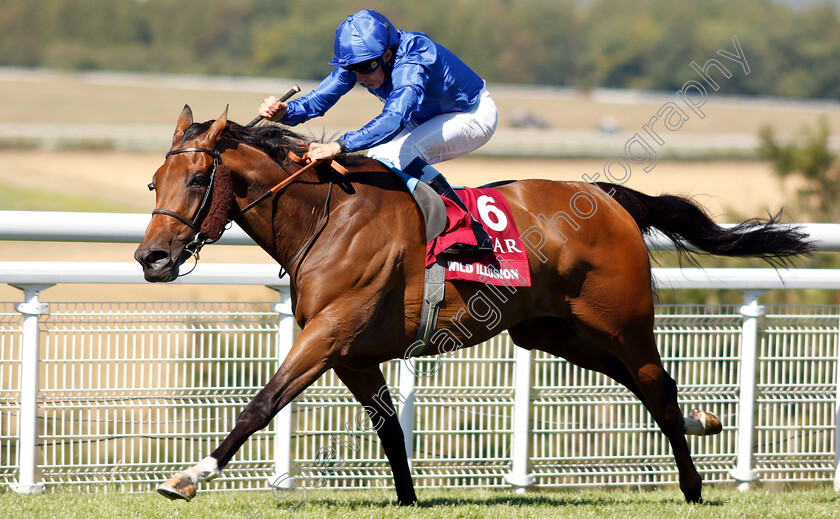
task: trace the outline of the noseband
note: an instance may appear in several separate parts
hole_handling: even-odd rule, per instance
[[[199,152],[208,154],[213,157],[213,165],[210,175],[209,181],[207,185],[201,202],[194,216],[190,219],[176,212],[167,209],[157,208],[152,211],[152,215],[159,214],[171,217],[183,223],[195,231],[196,233],[190,242],[186,244],[184,248],[197,258],[200,250],[208,241],[208,237],[200,231],[197,222],[205,208],[210,198],[212,192],[217,166],[221,164],[221,157],[218,151],[205,148],[195,147],[189,147],[170,151],[166,153],[165,159],[172,155],[189,152]]]

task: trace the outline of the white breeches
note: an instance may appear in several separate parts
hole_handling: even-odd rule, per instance
[[[492,136],[497,126],[498,116],[496,105],[485,86],[481,91],[479,100],[469,112],[453,112],[439,115],[419,125],[409,124],[393,139],[368,150],[367,155],[376,159],[382,159],[400,169],[406,166],[414,159],[419,157],[429,164],[433,164],[455,158],[473,151],[485,144]]]

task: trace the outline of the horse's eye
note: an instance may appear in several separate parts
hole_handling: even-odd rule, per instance
[[[152,182],[150,182],[147,186],[149,190],[150,191],[154,191],[155,187],[154,183]]]
[[[199,173],[192,177],[190,184],[192,186],[208,186],[208,178],[205,174]]]

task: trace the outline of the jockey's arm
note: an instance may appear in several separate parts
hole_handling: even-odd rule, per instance
[[[429,81],[431,70],[429,64],[420,57],[409,55],[397,58],[390,79],[392,88],[385,102],[382,113],[359,130],[347,133],[341,136],[346,151],[351,152],[370,148],[389,141],[397,135],[408,124],[412,117],[420,108],[426,96],[426,87]]]
[[[282,118],[275,116],[273,120],[277,120],[287,125],[292,126],[299,124],[313,118],[322,116],[345,94],[356,84],[355,74],[344,70],[339,67],[335,67],[329,76],[322,81],[315,89],[305,95],[286,103],[286,111]]]
[[[311,143],[306,156],[307,160],[331,159],[341,152],[352,152],[370,148],[381,143],[389,141],[402,130],[422,98],[422,94],[418,95],[419,88],[403,87],[393,92],[386,102],[383,112],[362,128],[356,131],[345,133],[339,140],[329,143]]]

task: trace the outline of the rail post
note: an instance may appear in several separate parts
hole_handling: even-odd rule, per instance
[[[414,409],[416,384],[416,371],[408,364],[413,362],[415,367],[419,359],[414,358],[412,359],[404,359],[400,362],[399,383],[399,414],[398,418],[404,437],[404,442],[409,467],[413,473],[413,455],[415,415]]]
[[[511,472],[505,475],[505,481],[513,487],[517,493],[524,493],[527,487],[534,485],[535,479],[533,475],[528,472],[530,429],[531,371],[532,358],[530,350],[515,347],[515,378],[513,440],[511,456]]]
[[[736,480],[738,489],[743,492],[749,490],[752,482],[758,479],[756,471],[752,467],[754,444],[755,393],[759,329],[759,323],[765,314],[765,307],[758,304],[758,298],[766,291],[742,291],[744,304],[739,309],[742,316],[740,376],[739,388],[738,436],[736,450],[736,466],[729,474]]]
[[[23,315],[21,351],[21,360],[19,432],[19,473],[18,482],[13,487],[15,492],[22,494],[38,494],[44,491],[44,484],[36,481],[36,477],[38,454],[37,450],[38,428],[38,409],[40,338],[39,316],[48,312],[48,305],[39,301],[40,292],[54,285],[51,284],[34,285],[22,284],[13,286],[24,291],[24,302],[15,305],[15,310]]]
[[[838,335],[836,339],[838,347],[836,363],[835,378],[836,389],[835,392],[835,432],[834,437],[835,457],[834,455],[835,469],[833,487],[836,492],[840,491],[840,329],[838,329]]]
[[[273,421],[274,427],[274,474],[268,478],[269,484],[274,487],[284,489],[294,488],[296,484],[295,479],[290,473],[291,467],[292,407],[293,403],[289,402],[276,416]],[[279,319],[276,344],[276,355],[279,363],[282,363],[289,353],[293,345],[295,320],[292,310],[291,295],[287,287],[275,286],[269,286],[280,294],[280,302],[273,305],[273,311],[279,314]]]

